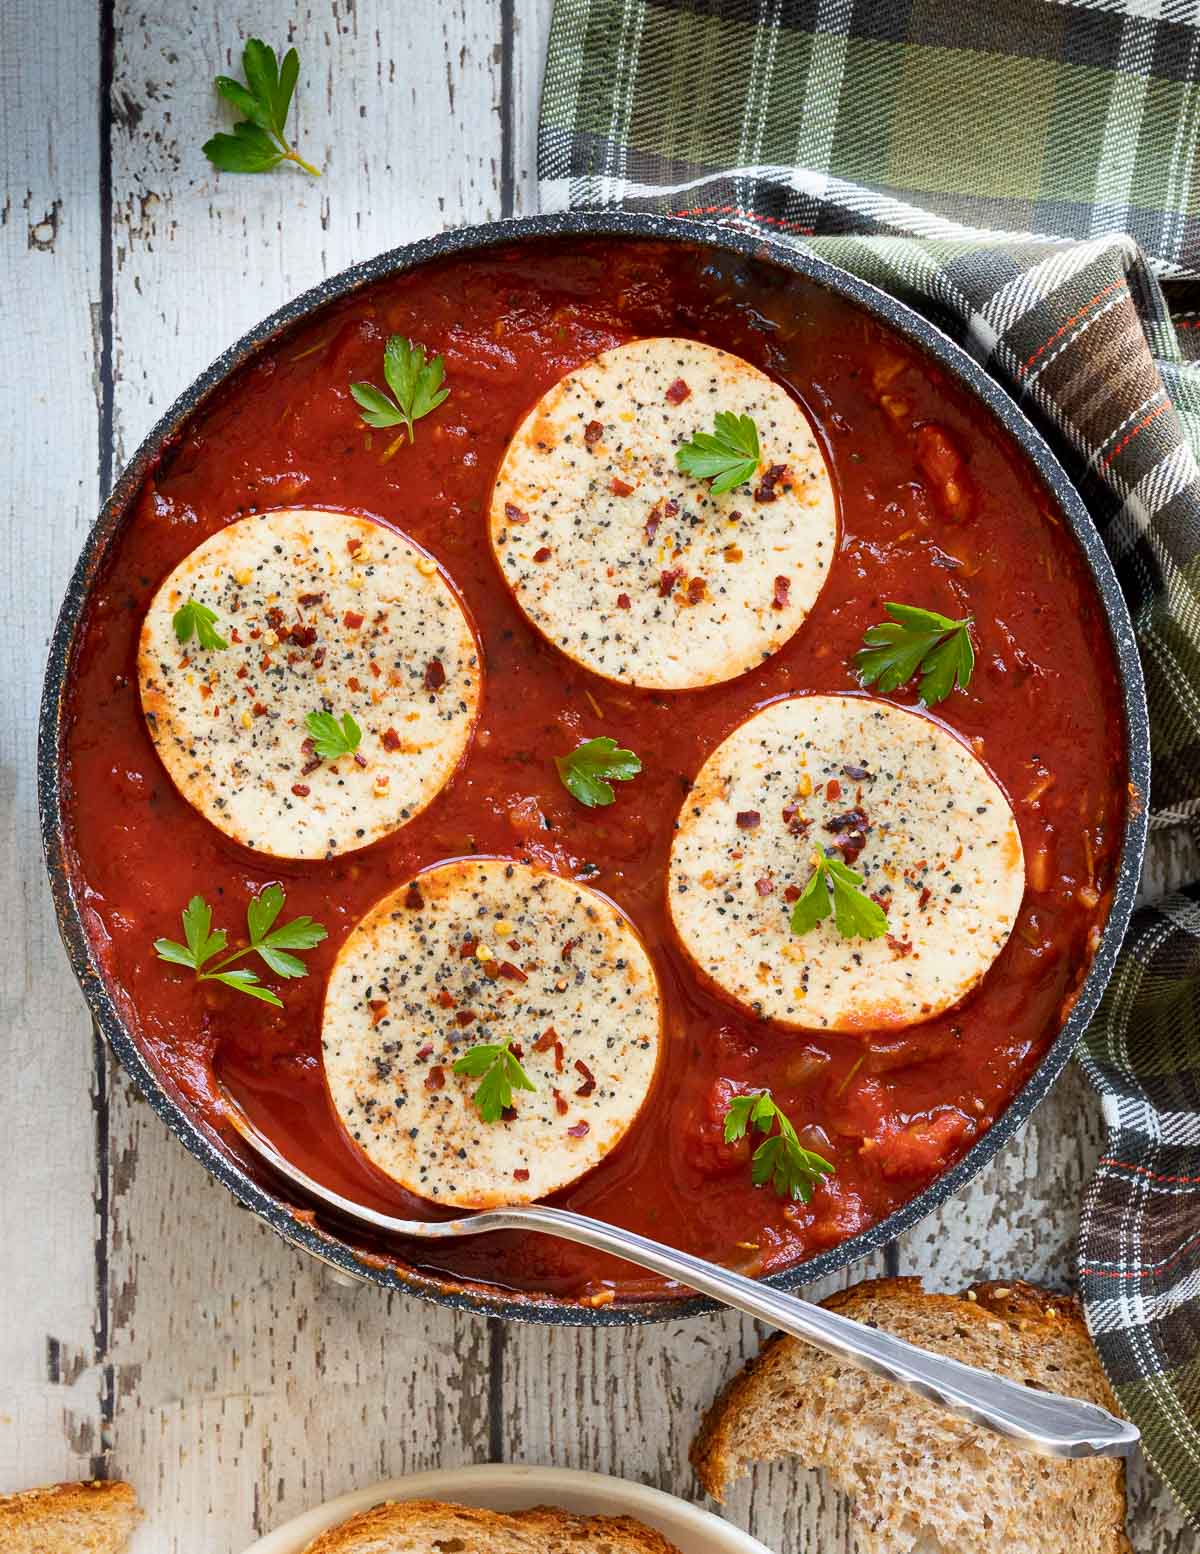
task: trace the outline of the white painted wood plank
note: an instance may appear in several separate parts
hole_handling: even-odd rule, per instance
[[[96,300],[99,219],[96,136],[97,28],[89,6],[47,8],[30,0],[10,0],[0,11],[0,157],[4,169],[0,240],[5,287],[5,328],[0,333],[0,425],[4,425],[7,492],[3,569],[9,581],[0,630],[0,876],[5,882],[6,923],[0,946],[0,1243],[6,1250],[0,1287],[0,1492],[49,1479],[84,1476],[101,1448],[98,1372],[94,1364],[93,1120],[90,1093],[93,1052],[90,1025],[60,949],[44,882],[35,808],[35,727],[42,668],[54,611],[97,500],[96,360],[90,308]]]
[[[121,459],[192,375],[249,325],[308,285],[358,259],[437,229],[500,214],[502,57],[498,5],[311,4],[283,12],[270,0],[241,5],[235,30],[228,7],[211,0],[182,11],[168,0],[149,6],[118,0],[114,159],[115,416]],[[118,1374],[113,1469],[133,1478],[151,1514],[135,1542],[136,1554],[193,1554],[199,1525],[207,1548],[236,1551],[256,1535],[310,1505],[350,1488],[427,1466],[477,1460],[489,1454],[487,1324],[366,1289],[338,1290],[319,1266],[295,1255],[215,1187],[117,1078],[112,1103],[112,1145],[121,1162],[112,1193],[112,1351]],[[198,149],[221,119],[210,85],[217,71],[237,73],[245,35],[297,44],[302,60],[295,143],[325,170],[319,181],[282,169],[264,176],[215,175]]]

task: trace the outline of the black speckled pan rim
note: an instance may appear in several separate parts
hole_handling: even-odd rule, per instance
[[[186,1111],[167,1090],[143,1054],[106,985],[85,929],[82,905],[74,890],[63,819],[62,755],[70,665],[90,596],[146,474],[189,416],[259,349],[318,308],[390,276],[458,254],[516,241],[592,236],[673,241],[749,258],[807,278],[862,307],[934,358],[987,407],[1024,452],[1081,547],[1106,610],[1121,682],[1131,798],[1108,921],[1089,972],[1065,1023],[1026,1083],[991,1129],[947,1172],[887,1218],[837,1247],[764,1280],[777,1288],[799,1288],[880,1249],[963,1188],[1025,1123],[1070,1059],[1112,973],[1133,908],[1146,838],[1149,789],[1149,728],[1141,667],[1131,621],[1109,557],[1078,494],[1046,442],[1011,399],[964,350],[905,304],[825,262],[767,238],[675,218],[615,211],[531,217],[454,230],[394,249],[343,272],[287,303],[226,351],[181,395],[153,428],[117,481],[84,547],[70,581],[50,645],[39,723],[38,786],[43,845],[60,934],[96,1025],[153,1109],[208,1171],[286,1240],[347,1275],[457,1309],[520,1321],[583,1326],[626,1325],[676,1319],[719,1308],[700,1298],[615,1303],[596,1309],[557,1299],[457,1283],[382,1262],[297,1216],[286,1200],[252,1177],[223,1140]]]

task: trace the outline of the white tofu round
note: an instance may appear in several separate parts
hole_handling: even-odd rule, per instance
[[[448,784],[467,751],[478,712],[482,681],[480,649],[458,597],[432,558],[395,530],[354,514],[288,509],[239,519],[210,537],[179,564],[157,591],[142,626],[138,663],[141,699],[151,738],[182,796],[224,833],[254,851],[293,860],[328,857],[362,848],[407,824]],[[352,717],[362,734],[356,753],[331,761],[316,758],[305,719],[319,710]],[[181,645],[172,618],[190,600],[213,611],[225,648],[203,647],[195,634]]]
[[[770,703],[749,717],[705,761],[679,814],[669,862],[668,897],[673,924],[686,951],[720,993],[757,1016],[798,1029],[885,1030],[916,1024],[960,1002],[980,982],[1009,937],[1022,902],[1025,880],[1022,845],[1014,816],[1002,789],[957,735],[927,715],[863,695],[800,695]],[[839,847],[833,854],[865,877],[861,889],[886,908],[887,933],[877,938],[841,937],[832,915],[801,935],[789,928],[793,900],[813,876],[815,850]]]
[[[837,543],[836,505],[829,471],[803,410],[782,387],[736,355],[688,339],[651,337],[609,350],[571,372],[542,396],[511,439],[495,483],[489,516],[493,551],[519,606],[537,629],[572,660],[609,679],[642,687],[676,690],[721,683],[749,670],[782,647],[804,622],[828,574]],[[753,480],[715,498],[706,483],[678,470],[675,451],[697,433],[713,431],[717,411],[752,417],[759,431],[760,463]]]
[[[610,900],[583,885],[508,859],[469,858],[436,865],[381,901],[356,925],[338,955],[326,992],[322,1036],[325,1075],[334,1107],[348,1135],[378,1169],[419,1196],[447,1205],[474,1207],[534,1201],[566,1185],[597,1165],[619,1143],[638,1114],[655,1078],[662,1020],[659,985],[649,957],[634,927]],[[454,1072],[454,1062],[476,1046],[509,1040],[534,1090],[514,1089],[512,1109],[496,1122],[483,1122],[473,1099],[481,1080]]]

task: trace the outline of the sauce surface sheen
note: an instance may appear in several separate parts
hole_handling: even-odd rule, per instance
[[[218,1128],[214,1068],[266,1132],[314,1177],[390,1213],[427,1218],[438,1212],[376,1174],[340,1134],[322,1079],[319,1029],[325,980],[344,937],[372,904],[424,866],[475,851],[525,858],[598,887],[630,914],[654,956],[668,1009],[656,1088],[629,1136],[606,1161],[554,1200],[756,1274],[823,1252],[883,1218],[940,1175],[1002,1112],[1043,1054],[1087,968],[1107,907],[1125,806],[1122,716],[1104,611],[1075,543],[1007,434],[934,363],[847,302],[795,276],[675,244],[579,240],[482,251],[377,284],[303,322],[236,375],[183,429],[146,483],[90,607],[74,667],[64,773],[76,885],[96,953],[145,1051],[179,1099]],[[934,714],[972,744],[1011,798],[1030,873],[1015,931],[978,991],[957,1009],[896,1035],[792,1033],[745,1017],[701,986],[668,927],[663,886],[674,821],[690,780],[717,744],[758,705],[786,693],[854,691],[853,654],[889,599],[975,619],[978,660],[970,688],[937,706]],[[745,676],[712,688],[674,693],[635,690],[593,677],[543,642],[514,605],[492,558],[485,527],[491,485],[509,436],[537,397],[568,370],[620,342],[658,333],[692,336],[741,355],[790,388],[812,419],[832,471],[842,514],[839,552],[812,614],[784,649]],[[139,707],[135,661],[140,620],[163,577],[201,541],[238,516],[288,505],[357,511],[398,527],[441,560],[460,591],[484,644],[483,711],[474,744],[455,780],[414,823],[365,851],[313,864],[261,859],[218,833],[178,795],[152,748]],[[275,879],[287,890],[286,917],[309,912],[330,930],[277,1012],[155,960],[153,939],[179,936],[179,912],[193,892],[207,896],[217,925],[241,931],[248,894]],[[360,1244],[460,1279],[569,1297],[642,1297],[663,1287],[630,1267],[546,1238],[502,1235],[437,1246]],[[721,1127],[731,1094],[767,1086],[809,1143],[837,1166],[807,1206],[751,1185],[748,1145],[725,1146]],[[397,332],[444,354],[450,398],[388,457],[391,434],[366,429],[348,392],[351,380],[381,381],[383,342]],[[585,810],[559,783],[552,757],[603,733],[640,755],[644,771],[605,809]]]

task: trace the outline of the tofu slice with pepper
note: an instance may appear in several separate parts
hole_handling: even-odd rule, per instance
[[[155,747],[181,794],[220,830],[249,849],[280,858],[320,858],[353,851],[397,830],[422,811],[451,779],[468,749],[479,708],[482,675],[479,646],[461,601],[433,558],[396,530],[364,517],[340,512],[285,509],[232,521],[185,557],[158,588],[141,629],[138,669],[143,712]],[[342,728],[348,714],[359,735],[357,746],[337,759],[322,759],[306,720],[319,711],[331,714]],[[197,632],[181,643],[172,622],[188,604],[212,611],[211,631],[225,646],[205,645]]]
[[[643,1106],[656,1075],[662,1020],[658,979],[638,932],[614,903],[594,890],[535,867],[501,858],[470,858],[435,865],[383,899],[356,925],[340,951],[328,984],[322,1028],[323,1067],[335,1110],[348,1136],[374,1166],[415,1194],[441,1204],[474,1207],[534,1201],[567,1185],[597,1165],[619,1144]],[[483,1074],[456,1073],[455,1062],[474,1050],[506,1044],[533,1089],[514,1084],[493,1122],[481,1116]]]
[[[688,338],[641,339],[603,353],[571,372],[545,393],[514,433],[495,481],[490,508],[490,538],[499,566],[521,609],[541,634],[573,660],[607,679],[638,686],[675,690],[724,682],[749,670],[782,647],[798,631],[825,581],[837,544],[837,512],[830,473],[802,408],[784,388],[738,356]],[[749,480],[714,497],[710,482],[681,472],[676,451],[700,432],[712,433],[718,411],[751,418],[757,429],[760,459]]]
[[[981,981],[1010,936],[1023,900],[1025,873],[1021,837],[1008,799],[986,767],[955,733],[926,714],[862,695],[799,695],[770,703],[743,722],[705,761],[678,815],[668,872],[669,911],[680,942],[703,976],[726,998],[755,1015],[795,1029],[886,1030],[913,1025],[957,1004]],[[842,936],[833,912],[803,933],[792,932],[790,915],[815,871],[818,849],[862,875],[860,894],[884,910],[887,929],[876,937]]]

